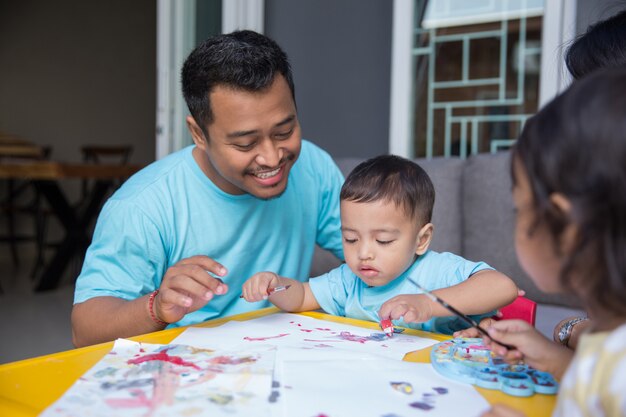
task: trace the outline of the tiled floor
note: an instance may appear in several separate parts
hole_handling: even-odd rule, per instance
[[[16,269],[10,261],[8,247],[3,244],[0,248],[0,302],[0,363],[10,362],[56,352],[73,348],[71,340],[71,331],[70,318],[73,296],[73,285],[66,283],[56,290],[37,294],[32,291],[33,281],[30,277],[31,261],[28,245],[23,245],[20,252],[21,266]]]

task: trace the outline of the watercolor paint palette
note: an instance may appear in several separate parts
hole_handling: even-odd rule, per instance
[[[445,376],[455,380],[472,384],[487,389],[499,390],[512,396],[527,397],[536,393],[540,394],[555,395],[558,390],[558,383],[549,373],[538,371],[525,364],[513,365],[505,363],[502,359],[495,356],[488,348],[483,345],[481,338],[456,338],[451,340],[436,344],[431,351],[431,362],[435,370]]]

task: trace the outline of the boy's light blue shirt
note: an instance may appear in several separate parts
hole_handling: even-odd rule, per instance
[[[384,286],[378,287],[370,287],[365,283],[344,264],[321,276],[310,279],[309,285],[318,303],[325,312],[334,315],[379,322],[378,312],[383,303],[396,296],[404,294],[418,294],[423,292],[405,278],[410,277],[423,287],[430,291],[455,285],[464,281],[476,272],[486,269],[494,269],[483,262],[472,262],[451,253],[438,253],[430,250],[421,256],[399,277]],[[467,326],[455,317],[436,317],[424,323],[406,323],[402,320],[395,320],[394,325],[435,332],[450,334]],[[496,312],[490,312],[483,315],[472,317],[478,320],[484,317],[492,316]]]
[[[304,281],[308,278],[315,242],[343,259],[341,240],[339,208],[339,194],[343,179],[341,172],[328,154],[313,144],[303,140],[301,154],[290,172],[286,191],[279,197],[264,201],[248,194],[240,195],[227,194],[214,185],[199,168],[192,155],[192,145],[150,165],[129,179],[106,203],[99,217],[91,245],[88,249],[82,271],[76,282],[75,303],[80,303],[94,297],[110,296],[131,300],[157,289],[167,269],[181,260],[196,255],[205,255],[218,261],[229,270],[223,281],[230,286],[227,294],[216,296],[203,308],[187,315],[174,325],[187,325],[218,317],[236,314],[269,306],[269,302],[249,303],[240,297],[242,284],[256,272],[270,271]]]

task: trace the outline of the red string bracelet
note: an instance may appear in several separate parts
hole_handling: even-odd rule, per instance
[[[153,309],[154,301],[154,300],[156,296],[159,292],[158,288],[150,294],[149,299],[149,313],[152,320],[156,323],[163,326],[167,326],[169,323],[166,322],[159,319],[156,315]]]

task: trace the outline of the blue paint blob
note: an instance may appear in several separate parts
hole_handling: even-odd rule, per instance
[[[433,387],[432,389],[439,394],[446,394],[448,393],[448,389],[443,387]]]
[[[279,391],[275,390],[273,391],[272,391],[270,395],[268,400],[270,403],[274,403],[277,402],[278,398],[280,394]]]
[[[409,404],[411,407],[422,410],[426,410],[426,411],[430,410],[434,408],[434,406],[426,403],[424,402],[414,402]]]

